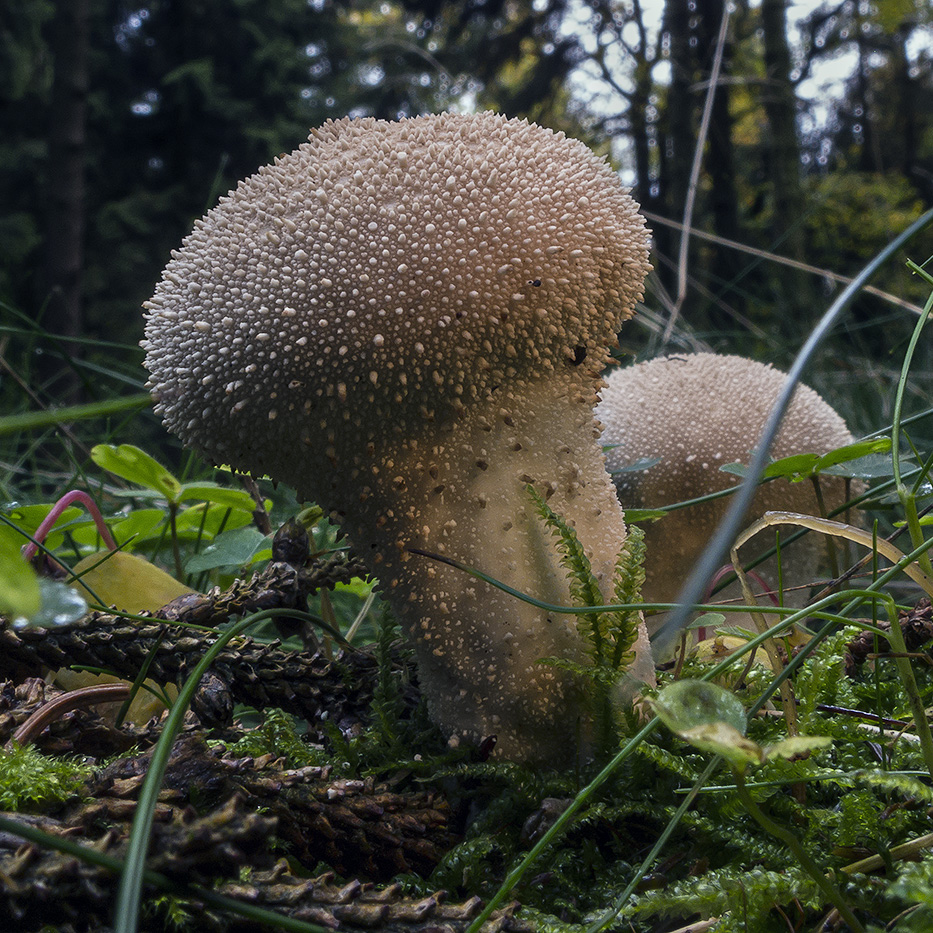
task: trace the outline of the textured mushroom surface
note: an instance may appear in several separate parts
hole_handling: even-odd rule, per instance
[[[743,357],[701,353],[693,355],[664,357],[612,372],[596,412],[604,427],[602,443],[610,447],[606,458],[624,508],[655,508],[686,501],[737,485],[740,479],[719,469],[730,462],[748,462],[773,404],[785,380],[785,374],[769,366]],[[645,527],[647,552],[644,594],[650,601],[673,602],[729,505],[728,497],[675,511]],[[770,452],[773,459],[800,453],[823,453],[854,441],[843,420],[817,393],[805,386],[798,387]],[[793,483],[780,479],[762,485],[749,510],[747,523],[769,510],[787,510],[816,515],[821,513],[811,482]],[[818,535],[811,535],[787,548],[782,557],[785,586],[811,583],[823,561],[826,546]],[[845,480],[821,478],[826,509],[831,510],[845,503]],[[743,556],[773,544],[773,535],[761,534],[744,547]],[[623,468],[641,459],[660,459],[656,465],[632,473]],[[777,582],[776,565],[772,560],[758,569],[774,586]]]
[[[607,581],[626,530],[600,450],[592,411],[618,327],[640,297],[648,263],[648,235],[636,206],[607,164],[578,142],[533,124],[486,113],[471,116],[447,114],[387,122],[369,119],[332,121],[312,132],[308,142],[246,180],[198,223],[168,265],[147,308],[146,361],[157,409],[169,428],[211,460],[284,480],[337,514],[417,646],[421,680],[438,724],[474,739],[496,733],[503,756],[548,761],[567,756],[579,716],[579,698],[564,674],[536,662],[557,655],[580,659],[583,651],[572,617],[544,613],[410,549],[417,548],[463,560],[543,599],[566,604],[570,597],[552,540],[539,524],[525,487],[531,483],[577,530],[599,577]],[[640,675],[650,677],[648,653],[642,649]]]

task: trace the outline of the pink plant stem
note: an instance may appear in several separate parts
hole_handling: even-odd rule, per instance
[[[113,551],[117,549],[116,543],[96,503],[89,494],[81,490],[71,490],[60,498],[54,505],[35,533],[34,539],[22,548],[22,556],[29,563],[38,551],[37,542],[42,543],[61,515],[72,503],[78,502],[85,507],[93,519],[100,535],[109,550]]]
[[[103,703],[124,702],[130,695],[132,688],[128,683],[111,683],[90,686],[67,692],[44,704],[37,710],[14,732],[11,741],[22,746],[34,741],[50,723],[62,717],[65,713]]]

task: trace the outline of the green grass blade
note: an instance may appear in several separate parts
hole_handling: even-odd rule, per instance
[[[42,428],[53,427],[62,423],[106,417],[148,407],[153,403],[149,393],[141,393],[120,398],[41,411],[28,412],[0,417],[0,436],[10,435],[21,431]]]

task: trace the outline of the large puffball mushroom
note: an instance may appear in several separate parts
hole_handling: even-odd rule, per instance
[[[720,471],[720,467],[736,461],[747,463],[771,409],[785,381],[785,374],[767,365],[737,356],[702,353],[685,356],[667,356],[613,371],[596,412],[604,427],[602,443],[607,446],[607,461],[624,508],[657,508],[697,498],[737,485],[738,477]],[[726,497],[674,511],[645,526],[646,578],[643,593],[647,601],[673,602],[730,504]],[[811,388],[798,386],[770,451],[774,459],[800,453],[824,453],[854,441],[842,418]],[[815,515],[821,514],[813,484],[779,479],[763,484],[752,501],[746,524],[770,510],[786,510]],[[818,535],[809,535],[782,553],[784,586],[810,583],[826,547]],[[831,511],[847,501],[844,478],[820,478],[825,507]],[[745,546],[744,555],[774,544],[764,531]],[[774,586],[777,582],[777,563],[773,560],[757,568]],[[632,471],[625,468],[643,459],[659,461],[646,469]],[[739,596],[737,587],[727,589],[726,597]]]
[[[552,604],[572,602],[553,538],[539,520],[526,488],[530,483],[575,529],[608,596],[613,565],[625,534],[624,518],[605,467],[593,410],[616,331],[641,297],[650,240],[636,206],[608,165],[579,142],[524,121],[483,114],[424,116],[392,122],[369,119],[329,121],[302,146],[245,180],[198,223],[169,263],[149,303],[144,345],[156,408],[169,428],[212,461],[286,481],[337,515],[416,647],[421,684],[436,722],[455,736],[498,736],[497,753],[514,760],[562,762],[573,756],[582,705],[579,689],[563,671],[537,662],[552,655],[584,662],[585,650],[573,617],[540,610],[412,549],[454,558]],[[641,640],[635,674],[651,679],[650,652]]]

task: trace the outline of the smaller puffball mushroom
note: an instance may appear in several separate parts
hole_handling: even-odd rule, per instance
[[[737,485],[740,479],[719,469],[733,461],[747,463],[786,376],[768,365],[736,356],[699,353],[694,355],[663,357],[612,372],[596,413],[604,428],[602,441],[623,509],[657,508],[694,499]],[[643,590],[646,601],[672,603],[729,506],[728,496],[675,511],[645,526],[646,580]],[[798,386],[770,452],[773,459],[801,453],[822,454],[854,441],[841,417],[812,389]],[[764,484],[757,492],[748,513],[746,525],[766,511],[785,510],[819,516],[820,510],[813,484],[779,479]],[[810,535],[781,552],[784,586],[810,583],[826,547],[818,535]],[[843,478],[820,477],[826,510],[836,509],[846,501],[846,484]],[[756,571],[776,586],[778,567],[773,559],[758,567]],[[765,549],[775,540],[762,533],[745,546],[744,554],[753,553],[756,541]],[[640,460],[657,458],[659,462],[643,470],[629,471],[624,468]],[[730,587],[716,598],[739,596],[738,588]]]
[[[455,736],[497,737],[496,753],[516,761],[570,762],[587,730],[581,686],[564,670],[538,661],[552,656],[586,663],[586,647],[572,616],[542,611],[419,551],[456,559],[552,604],[572,604],[560,554],[526,489],[531,484],[576,531],[607,594],[626,526],[599,445],[593,410],[620,322],[632,314],[648,270],[649,238],[643,220],[611,167],[579,142],[524,121],[484,113],[431,115],[393,122],[365,119],[327,122],[300,147],[245,180],[200,221],[173,256],[147,308],[145,349],[152,393],[166,426],[211,460],[283,480],[336,515],[416,648],[420,682],[435,722]],[[644,680],[654,675],[644,632],[634,670]]]

